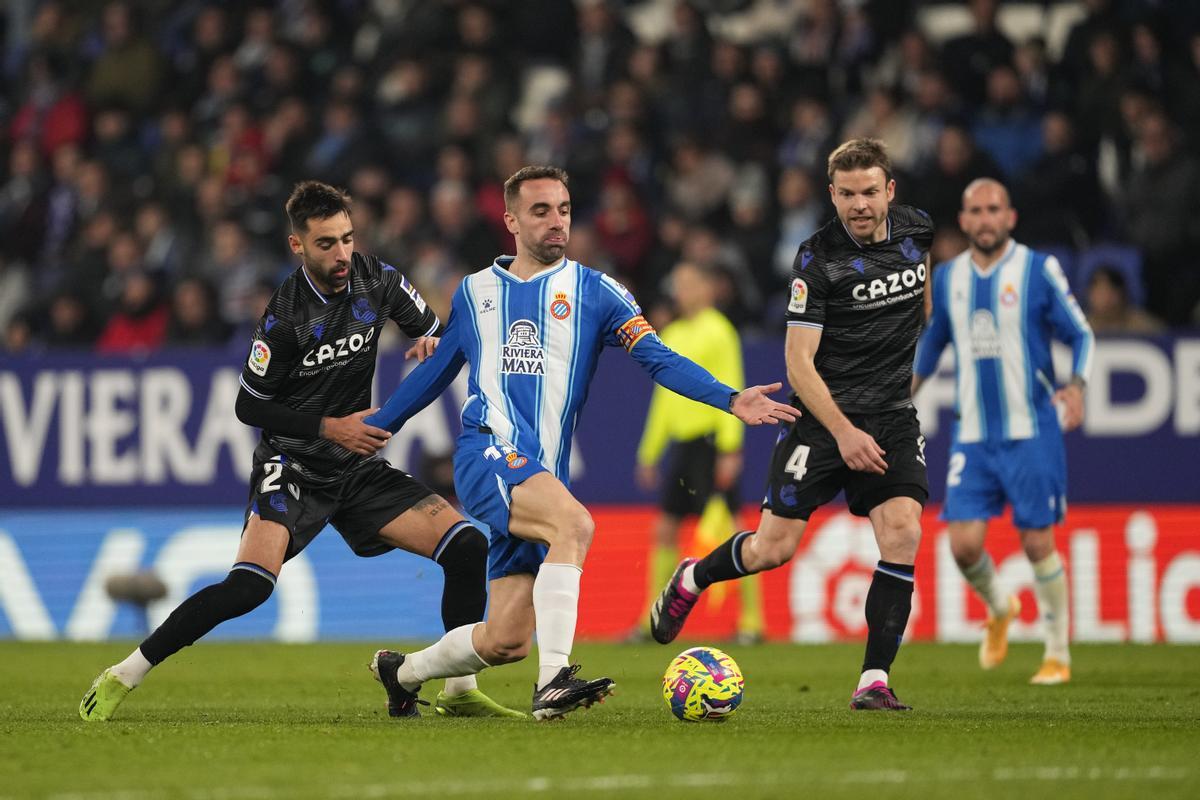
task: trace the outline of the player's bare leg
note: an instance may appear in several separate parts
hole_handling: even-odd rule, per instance
[[[951,552],[963,577],[989,609],[979,653],[979,664],[984,669],[993,669],[1004,661],[1008,647],[1008,629],[1011,622],[1020,615],[1021,603],[1015,594],[1005,594],[996,579],[994,562],[984,546],[988,522],[984,520],[953,521],[948,524]]]
[[[138,686],[153,667],[184,647],[190,645],[222,622],[247,613],[265,602],[272,592],[286,553],[289,537],[287,529],[279,523],[263,520],[253,513],[246,524],[233,567],[224,581],[203,588],[181,603],[162,624],[124,660],[101,673],[84,696],[79,709],[80,717],[88,721],[107,721],[130,692]]]
[[[737,533],[702,559],[684,559],[658,597],[651,614],[651,632],[656,641],[665,644],[676,638],[703,590],[715,582],[735,579],[780,566],[792,558],[801,540],[807,521],[776,516],[768,510],[764,510],[757,530]]]
[[[1071,678],[1069,647],[1069,605],[1065,570],[1055,545],[1053,526],[1037,529],[1021,529],[1020,535],[1023,548],[1033,568],[1039,615],[1044,629],[1045,650],[1042,665],[1029,682],[1037,685],[1055,685],[1068,682]]]
[[[569,664],[577,620],[579,591],[583,564],[594,533],[594,524],[590,515],[559,480],[546,471],[532,476],[511,490],[509,533],[528,541],[544,543],[549,548],[531,588],[537,634],[539,667],[533,702],[535,718],[544,719],[562,715],[582,705],[589,705],[610,693],[615,683],[607,678],[584,680],[573,677],[579,668]]]
[[[920,524],[921,504],[909,497],[893,497],[872,509],[869,514],[874,530],[881,557],[876,567],[866,601],[865,615],[868,623],[868,636],[862,672],[850,705],[854,710],[906,710],[910,708],[898,700],[889,685],[889,671],[897,653],[910,614],[913,585],[913,568],[921,534]]]
[[[436,709],[443,715],[472,716],[525,717],[522,713],[502,707],[478,689],[475,674],[486,665],[471,650],[472,628],[482,620],[487,603],[486,586],[487,543],[485,537],[441,497],[430,494],[379,530],[379,537],[391,545],[432,559],[443,568],[445,578],[441,611],[447,634],[433,646],[406,656],[387,650],[377,652],[371,663],[372,671],[389,692],[389,713],[395,716],[414,716],[417,709],[416,693],[428,675],[447,676],[445,689],[438,694]]]

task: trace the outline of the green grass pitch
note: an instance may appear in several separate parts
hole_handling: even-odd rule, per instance
[[[673,656],[687,646],[581,644],[574,653],[588,675],[609,674],[619,682],[616,697],[555,723],[427,718],[403,721],[387,718],[382,690],[366,670],[372,644],[293,645],[204,643],[183,651],[149,676],[109,724],[85,724],[77,716],[78,701],[96,673],[128,652],[130,644],[0,643],[0,799],[98,800],[443,797],[696,798],[975,798],[1200,798],[1200,647],[1075,646],[1073,684],[1056,688],[1026,685],[1041,652],[1035,645],[1015,645],[1002,668],[987,674],[976,667],[974,646],[911,643],[903,648],[892,676],[898,695],[916,708],[910,713],[851,713],[847,708],[862,646],[728,645],[746,675],[747,695],[739,713],[723,724],[684,724],[673,719],[660,696],[660,675]],[[480,685],[499,701],[528,710],[535,664],[526,662],[485,672]]]

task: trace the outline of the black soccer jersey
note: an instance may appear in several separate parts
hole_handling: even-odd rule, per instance
[[[437,333],[440,321],[403,274],[374,257],[353,253],[347,289],[329,297],[319,292],[302,267],[290,275],[273,295],[255,331],[250,353],[241,377],[241,385],[255,397],[276,401],[294,410],[336,418],[369,408],[379,336],[387,320],[392,318],[410,338]],[[315,485],[331,484],[352,467],[371,457],[358,455],[326,439],[285,436],[264,429],[258,452],[268,447],[284,455],[298,472]]]
[[[921,210],[896,204],[888,210],[888,237],[879,243],[859,244],[836,216],[801,246],[794,262],[786,324],[823,330],[815,360],[816,368],[842,412],[874,412],[903,407],[911,402],[911,379],[915,348],[924,323],[923,295],[927,269],[925,263],[933,236],[932,220]]]

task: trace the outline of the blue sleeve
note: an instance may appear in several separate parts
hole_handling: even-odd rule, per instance
[[[720,382],[705,369],[667,347],[644,316],[632,294],[622,285],[606,275],[600,275],[597,284],[598,300],[604,340],[607,345],[624,347],[641,367],[647,371],[655,382],[681,395],[724,411],[729,411],[731,396],[736,390]]]
[[[945,263],[936,268],[932,277],[933,284],[931,317],[918,343],[914,369],[914,373],[922,378],[927,378],[935,372],[942,353],[952,338],[948,307],[946,285],[950,263]]]
[[[456,323],[456,312],[452,311],[451,315],[434,355],[419,365],[405,378],[404,378],[379,411],[363,420],[368,424],[394,432],[398,431],[404,423],[438,397],[455,379],[466,361],[465,355],[459,341],[459,330],[462,326]]]
[[[1070,290],[1067,280],[1054,256],[1046,256],[1042,266],[1041,276],[1049,290],[1048,318],[1056,338],[1070,346],[1072,350],[1072,373],[1089,381],[1095,347],[1094,335],[1076,299]]]
[[[706,404],[723,411],[729,412],[732,395],[738,391],[719,381],[702,367],[667,347],[651,328],[648,335],[643,335],[629,351],[636,362],[645,369],[656,383],[683,396]]]

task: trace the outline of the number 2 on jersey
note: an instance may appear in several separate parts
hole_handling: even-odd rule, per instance
[[[806,445],[797,445],[789,457],[784,468],[785,472],[792,475],[796,481],[800,481],[807,472],[807,462],[811,448]]]

